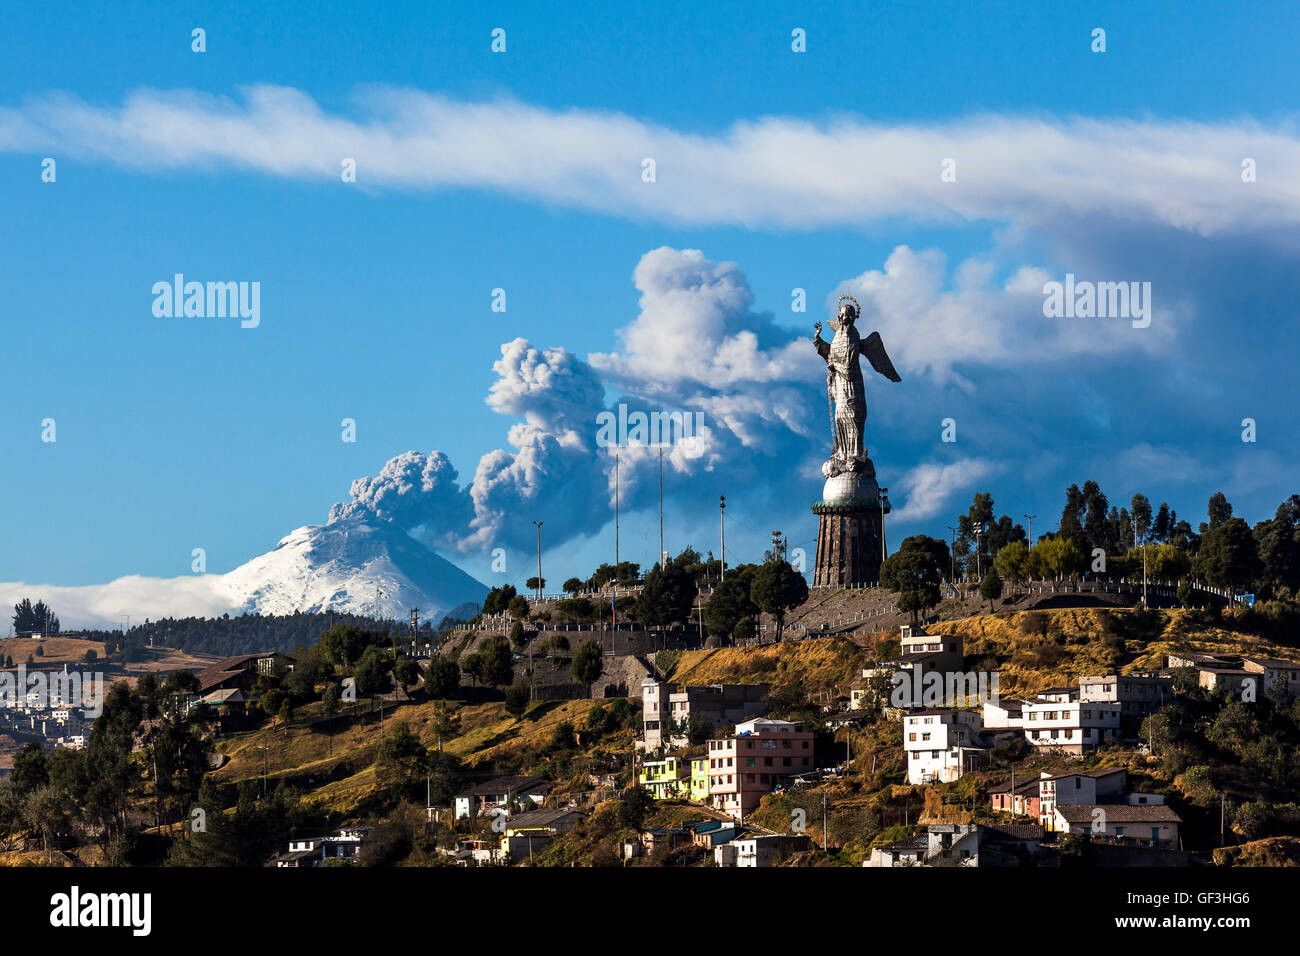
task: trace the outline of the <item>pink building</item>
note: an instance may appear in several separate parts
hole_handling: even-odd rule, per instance
[[[737,725],[735,735],[708,741],[709,800],[711,805],[741,820],[757,807],[763,795],[790,776],[813,770],[813,733],[799,731],[796,724],[786,721],[757,718]]]

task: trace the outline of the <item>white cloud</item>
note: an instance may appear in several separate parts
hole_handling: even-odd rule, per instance
[[[113,628],[121,625],[125,615],[130,615],[132,625],[162,618],[194,616],[217,617],[225,613],[237,613],[241,604],[230,592],[224,575],[206,574],[165,579],[135,575],[124,576],[102,585],[72,586],[31,585],[17,582],[0,582],[0,605],[12,606],[26,597],[44,602],[55,609],[64,630],[86,628]]]
[[[894,493],[900,491],[907,497],[904,506],[892,513],[889,520],[893,523],[923,522],[941,513],[945,505],[957,495],[997,472],[1000,467],[995,463],[980,459],[964,459],[947,464],[923,463],[913,468],[895,483]]]
[[[1251,232],[1300,223],[1300,180],[1262,171],[1300,168],[1300,141],[1292,124],[983,116],[926,124],[887,125],[848,115],[817,122],[784,116],[742,120],[713,135],[689,134],[609,111],[540,109],[514,100],[468,103],[409,89],[367,88],[357,93],[355,111],[331,114],[297,89],[256,84],[236,100],[188,91],[138,90],[119,107],[93,106],[71,96],[52,93],[0,111],[0,151],[54,150],[142,169],[235,168],[294,178],[338,180],[342,158],[356,158],[359,185],[376,187],[489,189],[586,210],[679,223],[817,228],[897,215],[953,223],[984,219],[1017,223],[1076,222],[1096,215],[1127,223],[1156,223],[1200,234]],[[1259,182],[1242,184],[1239,167],[1244,156],[1258,161]],[[950,157],[957,163],[957,182],[941,182],[940,163]],[[656,159],[657,182],[641,182],[642,159]]]
[[[1001,286],[994,281],[991,265],[982,259],[967,259],[958,265],[950,288],[947,278],[946,257],[939,249],[914,250],[905,245],[894,248],[881,270],[872,269],[840,284],[830,297],[831,301],[843,293],[855,296],[863,307],[863,327],[879,330],[890,356],[903,375],[928,375],[939,382],[962,381],[953,371],[955,365],[1009,367],[1067,358],[1118,353],[1166,354],[1181,316],[1157,304],[1151,326],[1134,329],[1129,319],[1047,318],[1043,314],[1045,270],[1022,265]],[[1138,277],[1126,275],[1105,278],[1130,282]]]

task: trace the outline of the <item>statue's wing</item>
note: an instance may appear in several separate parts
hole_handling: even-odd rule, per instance
[[[879,373],[894,382],[900,382],[901,378],[895,369],[885,350],[879,332],[872,332],[863,343],[863,350],[873,368]]]

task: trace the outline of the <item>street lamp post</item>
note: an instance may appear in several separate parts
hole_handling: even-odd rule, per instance
[[[1028,522],[1028,545],[1031,550],[1034,546],[1034,541],[1032,535],[1032,521],[1037,515],[1024,514]]]
[[[955,574],[955,536],[958,529],[953,526],[946,526],[951,533],[950,558],[950,579],[955,590],[956,587]]]
[[[720,496],[720,522],[721,566],[721,581],[725,581],[725,496]]]
[[[887,556],[887,551],[885,535],[885,515],[889,508],[889,501],[887,495],[888,487],[879,487],[878,497],[881,511],[881,555],[882,565]]]
[[[537,587],[535,593],[535,599],[540,601],[542,594],[542,576],[541,553],[540,532],[543,522],[534,520],[533,523],[537,530]]]

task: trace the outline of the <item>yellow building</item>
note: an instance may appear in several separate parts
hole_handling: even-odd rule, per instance
[[[668,757],[658,760],[644,761],[639,774],[639,783],[656,799],[682,798],[688,795],[691,785],[688,772],[678,757]]]
[[[709,803],[709,759],[707,754],[691,758],[690,763],[690,799],[696,802]]]

